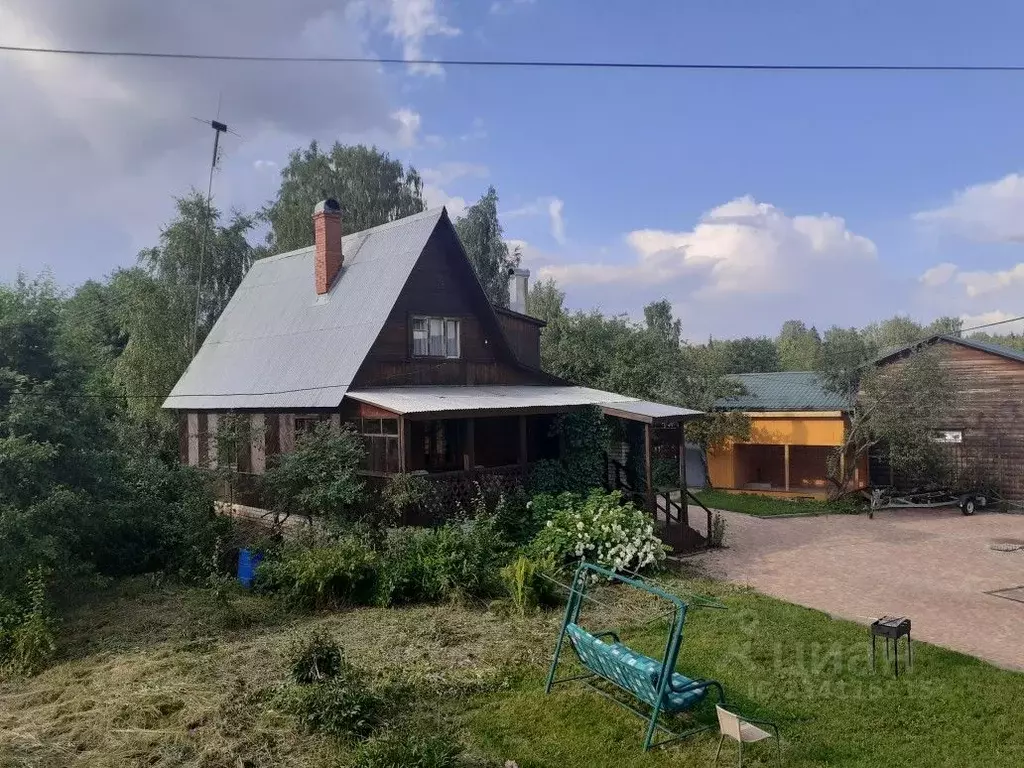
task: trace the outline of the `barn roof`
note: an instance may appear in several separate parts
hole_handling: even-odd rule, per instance
[[[928,338],[900,348],[886,354],[878,359],[875,363],[883,363],[905,354],[910,351],[942,341],[955,344],[1002,357],[1014,361],[1024,363],[1024,352],[1008,347],[984,341],[951,335],[934,335]]]
[[[820,377],[814,372],[789,371],[785,372],[736,374],[728,378],[743,387],[744,393],[719,399],[714,403],[717,410],[765,411],[828,411],[849,410],[851,406],[848,399],[826,388]]]
[[[314,250],[312,246],[254,262],[199,351],[162,406],[166,409],[225,409],[248,408],[302,409],[338,406],[387,319],[419,257],[440,222],[451,227],[445,208],[437,208],[343,237],[344,265],[328,294],[318,297],[313,288]]]

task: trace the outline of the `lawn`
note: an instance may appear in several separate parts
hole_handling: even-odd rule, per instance
[[[624,710],[572,683],[544,696],[542,682],[561,616],[555,612],[519,619],[478,605],[356,610],[311,616],[287,614],[267,599],[238,594],[227,614],[202,592],[133,581],[83,605],[65,625],[63,659],[36,678],[0,683],[0,767],[50,768],[62,766],[146,766],[194,768],[349,765],[351,749],[298,731],[291,719],[273,708],[273,693],[283,680],[285,651],[295,633],[322,625],[342,641],[351,660],[383,680],[401,680],[410,692],[408,717],[433,719],[466,743],[469,765],[500,766],[508,759],[527,767],[709,766],[718,740],[708,733],[664,750],[641,753],[643,724]],[[1024,733],[1020,727],[1019,701],[1024,677],[946,650],[915,643],[915,670],[897,680],[881,669],[870,671],[866,628],[735,587],[693,578],[671,577],[672,588],[717,596],[729,610],[693,610],[688,617],[679,669],[686,674],[720,679],[730,700],[747,713],[776,721],[782,728],[786,766],[1024,766]],[[660,652],[665,624],[648,620],[659,612],[647,597],[616,588],[597,594],[604,605],[583,613],[584,623],[621,628],[624,641],[655,656]],[[754,747],[746,752],[751,766],[774,764]],[[707,722],[713,715],[708,706],[697,717]]]
[[[807,499],[794,499],[750,493],[735,493],[719,490],[702,490],[694,493],[705,505],[711,508],[743,513],[763,517],[800,514],[820,514],[849,513],[858,509],[847,504],[839,504],[831,502]]]

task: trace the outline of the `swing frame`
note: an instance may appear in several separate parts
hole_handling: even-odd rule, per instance
[[[681,732],[673,731],[659,721],[660,714],[685,711],[698,705],[706,696],[709,689],[716,689],[720,703],[725,703],[724,690],[719,682],[706,679],[686,680],[685,684],[678,687],[672,677],[683,677],[674,672],[681,644],[687,606],[679,597],[638,579],[629,577],[584,561],[579,566],[574,577],[545,690],[548,695],[555,684],[577,681],[648,722],[644,744],[645,751],[716,728],[714,724],[700,726]],[[591,634],[577,625],[582,603],[593,576],[623,584],[656,596],[672,604],[672,619],[662,661],[658,662],[636,652],[622,644],[617,634],[609,631]],[[597,643],[601,654],[606,656],[627,655],[632,659],[649,663],[651,669],[660,669],[643,696],[635,684],[629,685],[624,674],[616,674],[620,670],[636,680],[636,666],[629,670],[623,668],[628,662],[606,657],[600,664],[588,663],[584,656],[592,655],[587,652],[581,653],[572,634],[582,634]],[[571,648],[588,673],[559,679],[555,677],[564,641],[568,635]],[[619,699],[595,684],[595,680],[609,683],[651,706],[649,714]],[[670,694],[697,693],[691,705],[673,706],[669,699]],[[655,735],[659,731],[669,736],[655,743]],[[605,653],[605,649],[613,649],[610,655]],[[603,641],[606,637],[612,640],[610,644]]]

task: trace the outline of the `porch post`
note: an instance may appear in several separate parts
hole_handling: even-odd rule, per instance
[[[525,467],[528,461],[527,418],[525,415],[518,416],[519,440],[519,452],[518,457],[520,465]]]
[[[465,422],[465,445],[463,458],[464,470],[468,472],[472,471],[476,464],[475,455],[475,419],[469,417]]]
[[[645,423],[644,428],[645,460],[645,480],[646,500],[648,511],[655,513],[655,495],[653,485],[652,452],[652,429],[650,423]]]
[[[784,449],[785,482],[785,490],[790,491],[790,444],[785,444]]]
[[[681,490],[680,493],[680,504],[682,512],[682,520],[683,524],[688,526],[688,483],[686,463],[686,449],[685,422],[680,419],[679,426],[679,469]]]
[[[846,482],[846,455],[844,450],[840,455],[840,473],[841,489],[845,490]]]
[[[686,450],[685,423],[682,419],[679,423],[679,477],[684,499],[688,486],[686,462]]]
[[[399,473],[406,473],[408,470],[408,460],[407,452],[409,440],[406,433],[407,423],[404,416],[398,415],[398,422],[399,461]]]

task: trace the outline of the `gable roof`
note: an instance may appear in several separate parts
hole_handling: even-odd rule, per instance
[[[715,403],[715,408],[721,410],[762,411],[826,411],[849,410],[851,405],[846,398],[826,388],[816,372],[789,371],[770,373],[755,373],[731,375],[729,379],[741,385],[746,393],[718,399]]]
[[[171,409],[220,409],[249,408],[301,409],[337,407],[380,332],[430,237],[439,225],[452,226],[444,208],[437,208],[343,237],[344,264],[329,293],[319,297],[314,290],[314,246],[259,260],[253,264],[198,352],[162,406]]]
[[[951,335],[935,335],[928,338],[897,349],[884,355],[876,360],[877,365],[903,355],[912,350],[933,344],[939,341],[944,341],[1002,357],[1014,361],[1024,363],[1024,352],[1000,345],[978,340]]]

